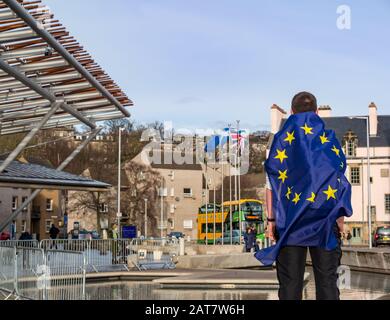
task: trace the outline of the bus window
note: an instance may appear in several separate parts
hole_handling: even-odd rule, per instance
[[[220,223],[216,223],[215,233],[221,233],[222,231],[222,224]],[[208,233],[213,233],[214,231],[214,223],[208,223]],[[201,231],[202,233],[206,233],[206,225],[204,222],[201,227]]]

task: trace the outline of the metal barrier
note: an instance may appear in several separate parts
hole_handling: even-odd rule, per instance
[[[81,252],[67,251],[47,250],[45,253],[46,264],[47,270],[50,280],[49,286],[46,288],[47,295],[46,299],[51,300],[76,300],[85,299],[85,288],[87,260],[85,254]]]
[[[134,265],[138,270],[159,269],[175,269],[175,258],[179,255],[180,251],[179,241],[176,239],[133,239],[129,247],[130,254],[128,258],[129,260],[128,262]]]
[[[88,271],[95,271],[95,272],[107,270],[115,266],[119,266],[128,270],[127,265],[127,257],[129,253],[127,248],[132,241],[129,239],[106,239],[108,240],[91,239],[79,240],[68,239],[48,240],[50,239],[40,241],[40,248],[47,250],[51,250],[51,249],[75,252],[83,252],[86,258]]]
[[[12,296],[16,298],[40,300],[79,300],[85,298],[86,258],[82,252],[76,252],[49,250],[45,250],[37,248],[22,248],[16,247],[12,248],[0,246],[0,268],[1,272],[0,285],[1,290],[9,294],[4,296],[6,300]]]
[[[15,296],[16,280],[16,248],[6,247],[0,247],[0,292],[5,300],[7,300],[13,296]]]
[[[85,239],[81,240],[75,239],[46,239],[39,242],[33,241],[0,241],[0,247],[34,248],[44,250],[44,252],[53,251],[75,252],[84,254],[86,261],[88,272],[111,271],[117,267],[123,268],[129,270],[128,266],[134,267],[140,270],[145,269],[175,268],[174,258],[180,254],[180,245],[178,239],[172,239],[106,239],[102,240],[96,239]]]
[[[178,240],[154,239],[106,239],[102,240],[96,239],[78,240],[64,239],[52,240],[49,239],[40,241],[40,248],[47,250],[53,249],[58,250],[63,250],[75,252],[84,252],[87,263],[87,270],[96,272],[112,270],[113,267],[120,267],[129,270],[128,265],[133,266],[140,270],[153,267],[154,268],[174,268],[173,257],[179,255],[179,244]]]
[[[39,248],[39,241],[35,240],[2,240],[4,241],[0,241],[0,247],[8,247],[12,248],[16,247],[21,248]]]

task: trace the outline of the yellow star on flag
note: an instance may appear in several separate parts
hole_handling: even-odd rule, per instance
[[[303,129],[305,131],[305,135],[312,134],[313,134],[312,130],[314,129],[312,127],[308,127],[306,123],[305,122],[305,126],[300,128]]]
[[[311,194],[311,197],[306,199],[308,201],[314,203],[315,201],[316,195],[313,191]]]
[[[275,156],[275,159],[279,159],[282,164],[285,158],[286,159],[289,157],[286,155],[286,151],[285,149],[282,151],[281,152],[278,148],[277,150],[277,156]]]
[[[340,156],[340,151],[336,146],[332,146],[334,147],[331,149],[334,153],[335,151],[335,153],[339,158]]]
[[[300,201],[300,197],[302,193],[299,194],[295,193],[295,198],[291,201],[294,202],[296,204]]]
[[[330,142],[326,136],[325,131],[321,137],[320,135],[321,143],[324,144]]]
[[[283,171],[279,171],[279,175],[278,179],[281,180],[282,180],[283,184],[288,177],[287,174],[287,168],[286,170],[282,172]]]
[[[289,142],[290,146],[291,145],[293,140],[295,140],[294,131],[291,133],[287,132],[287,138],[284,139],[284,141]]]
[[[327,195],[327,200],[329,200],[331,198],[336,199],[335,193],[339,190],[335,189],[332,189],[332,188],[329,184],[328,186],[328,190],[322,192]]]
[[[290,200],[290,196],[292,192],[292,186],[291,188],[289,187],[288,186],[288,190],[286,194],[287,199]]]

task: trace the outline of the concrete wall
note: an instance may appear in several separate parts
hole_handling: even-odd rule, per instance
[[[253,253],[232,253],[230,254],[220,254],[216,255],[210,254],[206,255],[180,256],[178,258],[178,262],[176,265],[177,268],[189,269],[226,269],[241,268],[258,267],[262,264],[255,258]]]

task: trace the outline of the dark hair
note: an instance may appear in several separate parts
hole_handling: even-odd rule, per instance
[[[316,97],[312,94],[308,92],[301,92],[297,94],[293,98],[292,102],[292,106],[291,106],[293,113],[300,113],[312,111],[315,112],[317,111],[317,101]]]

